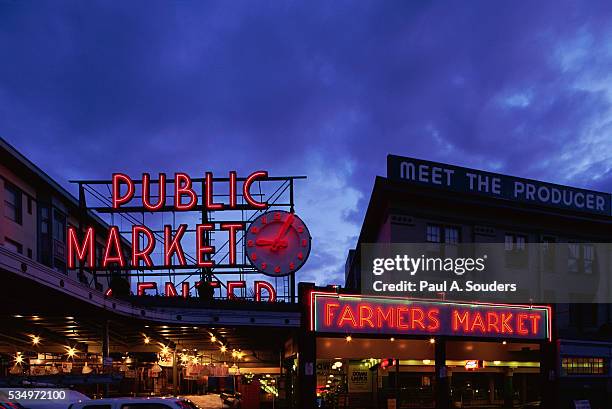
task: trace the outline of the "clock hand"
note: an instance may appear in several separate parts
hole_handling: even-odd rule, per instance
[[[294,218],[294,214],[290,212],[278,233],[271,248],[272,250],[276,250],[278,248],[278,244],[282,238],[283,238],[291,224]]]
[[[270,239],[269,239],[260,238],[256,239],[255,244],[258,246],[270,246],[274,244],[275,242],[274,240]],[[278,246],[281,247],[287,247],[288,244],[286,239],[281,241],[279,241]]]

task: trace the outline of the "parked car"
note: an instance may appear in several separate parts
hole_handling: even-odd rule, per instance
[[[188,399],[172,397],[161,398],[157,397],[137,398],[125,397],[127,398],[109,398],[77,402],[70,405],[67,409],[201,409]]]

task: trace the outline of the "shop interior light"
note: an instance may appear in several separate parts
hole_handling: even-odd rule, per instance
[[[35,335],[31,335],[32,339],[32,344],[36,346],[37,345],[39,344],[41,339],[40,338],[40,337]]]
[[[211,337],[211,342],[214,342],[212,343],[216,342],[217,339],[216,338],[213,334]]]
[[[501,363],[502,362],[498,360],[494,360],[496,361],[493,361],[494,365],[500,365]]]
[[[17,352],[15,356],[15,363],[18,364],[22,364],[24,360],[22,354],[21,356],[21,352]]]
[[[435,338],[430,338],[429,341],[430,344],[434,344],[435,342]]]
[[[161,352],[163,355],[167,355],[169,352],[169,350],[167,346],[163,346],[161,350]]]
[[[505,345],[507,344],[507,341],[503,341],[502,344]]]
[[[347,337],[345,338],[347,342],[351,342],[352,340],[352,336],[348,335],[349,336],[345,336]]]
[[[428,365],[431,363],[431,360],[427,359],[425,359],[421,362],[423,362],[423,364]]]
[[[75,348],[67,346],[66,348],[67,350],[67,354],[69,358],[73,358],[76,354],[78,352]]]
[[[390,339],[391,342],[394,342],[395,340],[394,336],[393,338],[392,336]]]
[[[220,350],[223,354],[224,353],[227,351],[227,347],[224,345],[223,344],[220,348]]]
[[[148,344],[150,343],[150,339],[149,337],[145,335],[144,338],[144,344]]]

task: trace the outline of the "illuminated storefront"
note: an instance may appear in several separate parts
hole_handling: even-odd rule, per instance
[[[501,407],[508,404],[518,395],[526,401],[537,399],[542,361],[542,347],[551,341],[551,308],[546,306],[468,303],[348,294],[341,290],[309,288],[302,289],[309,306],[309,330],[314,338],[316,361],[316,394],[320,404],[341,407],[346,402],[350,402],[350,407],[386,407],[393,402],[397,407],[434,408],[460,404],[464,407],[488,405]]]
[[[361,408],[386,407],[517,407],[530,404],[545,408],[572,407],[574,400],[589,399],[592,407],[603,406],[612,399],[610,368],[611,361],[610,305],[606,303],[581,304],[571,300],[557,301],[543,284],[561,285],[564,291],[578,293],[581,289],[564,287],[555,272],[564,269],[572,270],[574,280],[583,283],[596,283],[609,292],[609,281],[603,274],[606,255],[596,256],[592,246],[579,242],[610,243],[610,194],[410,158],[388,155],[387,176],[376,178],[356,247],[348,253],[344,288],[319,288],[303,284],[300,293],[308,323],[302,330],[311,337],[302,341],[300,374],[304,392],[323,406]],[[369,268],[362,265],[365,249],[372,244],[421,243],[425,249],[444,249],[447,255],[459,255],[461,243],[500,243],[502,262],[506,251],[516,255],[536,274],[532,294],[547,300],[540,303],[480,303],[468,298],[455,301],[441,288],[433,301],[399,296],[389,298],[366,294],[361,274]],[[540,259],[527,251],[529,243],[559,244],[568,243],[554,258]]]

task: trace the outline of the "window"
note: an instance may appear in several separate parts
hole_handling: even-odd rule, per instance
[[[440,226],[434,225],[427,225],[426,237],[426,241],[429,242],[435,243],[439,243],[441,239],[440,230]]]
[[[459,242],[459,229],[456,227],[446,227],[445,230],[445,243],[448,244],[453,245],[457,245]]]
[[[579,244],[575,243],[568,243],[568,272],[579,273]]]
[[[41,233],[44,234],[48,234],[49,232],[49,208],[47,207],[41,207],[40,212],[40,225]]]
[[[9,219],[19,224],[22,224],[22,196],[21,192],[17,187],[6,181],[5,180],[4,209],[4,215]]]
[[[583,270],[584,274],[593,274],[594,249],[592,244],[583,244],[582,248],[583,250]]]
[[[5,238],[5,242],[4,246],[8,249],[17,253],[22,254],[23,252],[23,248],[22,244],[19,243],[6,237]]]
[[[31,215],[33,210],[31,209],[33,208],[32,203],[33,201],[31,197],[29,195],[27,198],[27,208],[28,214],[30,214]]]
[[[65,243],[66,239],[66,216],[61,212],[57,210],[54,210],[53,225],[53,238],[61,243]]]
[[[432,224],[428,224],[426,234],[426,241],[432,243],[443,243],[453,245],[457,245],[460,241],[460,231],[458,227],[448,226],[441,226]]]
[[[554,272],[555,262],[555,243],[556,241],[554,237],[543,237],[541,246],[542,266],[543,271],[548,272]]]
[[[507,267],[521,268],[527,266],[528,259],[527,257],[526,236],[518,234],[508,233],[505,236],[504,244],[505,252],[505,262]]]
[[[584,357],[564,357],[562,360],[562,370],[565,375],[603,375],[607,373],[607,369],[604,358]]]
[[[594,272],[595,250],[593,245],[591,244],[568,243],[568,272],[574,273],[593,274]]]

